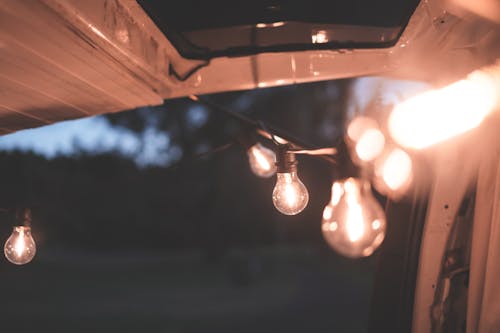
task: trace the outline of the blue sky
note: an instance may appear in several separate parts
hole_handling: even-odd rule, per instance
[[[118,151],[127,156],[133,157],[139,166],[158,165],[167,165],[183,156],[179,147],[172,146],[168,134],[149,128],[140,136],[124,128],[111,126],[105,117],[97,116],[76,120],[66,121],[38,128],[25,130],[0,137],[0,150],[14,150],[31,151],[49,158],[61,155],[71,155],[78,151],[97,152]],[[352,115],[355,109],[362,110],[374,95],[378,92],[382,92],[384,102],[393,103],[427,89],[427,85],[410,81],[393,80],[376,77],[367,77],[354,80],[352,88],[350,102],[347,112]],[[203,107],[195,106],[188,111],[189,122],[195,127],[203,125],[207,120],[207,114]]]
[[[11,150],[15,149],[25,151],[33,151],[50,158],[61,154],[65,155],[74,153],[78,146],[85,150],[99,150],[103,151],[117,149],[125,153],[129,153],[138,149],[139,143],[139,139],[130,132],[124,129],[116,129],[111,127],[105,118],[99,117],[93,117],[77,120],[66,121],[38,128],[24,130],[0,137],[0,150]]]
[[[164,165],[168,163],[169,159],[165,152],[169,146],[169,139],[167,134],[157,132],[153,129],[146,131],[142,137],[124,128],[111,126],[104,117],[97,116],[83,119],[66,121],[33,129],[24,130],[0,137],[0,150],[7,151],[15,150],[26,151],[31,151],[49,158],[61,155],[70,155],[79,151],[98,152],[118,151],[127,156],[133,157],[139,165]]]

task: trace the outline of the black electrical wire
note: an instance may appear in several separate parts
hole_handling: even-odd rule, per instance
[[[298,154],[307,154],[319,158],[332,164],[337,164],[337,160],[328,155],[333,155],[335,152],[335,148],[331,147],[318,147],[308,144],[279,128],[275,127],[271,127],[261,121],[257,121],[243,114],[234,112],[205,98],[195,95],[189,95],[190,99],[208,107],[209,108],[223,113],[254,128],[258,134],[271,141],[277,145],[287,143],[291,146],[291,152]]]

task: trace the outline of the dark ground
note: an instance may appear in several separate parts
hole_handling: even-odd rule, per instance
[[[216,261],[205,258],[198,253],[166,253],[158,252],[121,254],[75,253],[41,251],[32,264],[23,267],[3,266],[0,276],[0,307],[2,331],[25,332],[181,332],[188,333],[261,332],[365,332],[367,323],[373,266],[369,263],[343,259],[329,252],[304,247],[300,248],[269,248],[251,251],[235,251]]]

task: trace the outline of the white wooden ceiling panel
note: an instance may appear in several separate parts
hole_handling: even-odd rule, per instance
[[[162,104],[163,99],[159,92],[169,91],[168,78],[160,75],[156,79],[153,71],[168,73],[168,60],[159,48],[160,42],[148,36],[150,32],[143,22],[136,22],[121,6],[118,0],[92,0],[92,7],[86,2],[75,2],[69,8],[70,2],[55,0],[40,0],[0,1],[0,134],[22,129],[39,126],[63,120],[131,109],[142,106]],[[115,29],[125,27],[128,32],[142,35],[134,40],[134,54],[131,46],[124,41],[120,44],[115,42],[117,38],[124,38]],[[118,17],[121,22],[128,22],[126,26],[115,27],[97,22],[101,17],[104,22],[116,22]],[[92,17],[96,22],[82,20],[89,10],[94,10]]]

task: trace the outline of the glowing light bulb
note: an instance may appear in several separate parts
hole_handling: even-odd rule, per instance
[[[373,160],[381,154],[384,148],[385,138],[381,131],[377,129],[372,128],[367,130],[362,134],[355,147],[356,154],[359,159],[365,162],[368,162]]]
[[[34,257],[36,253],[36,245],[34,240],[31,234],[31,228],[26,226],[17,226],[13,228],[13,232],[6,242],[4,248],[4,253],[7,259],[12,263],[18,265],[22,265],[30,262]]]
[[[276,157],[275,153],[271,150],[265,147],[259,143],[257,143],[249,148],[247,152],[249,160],[250,167],[254,174],[260,177],[267,178],[275,174],[276,170],[275,161],[276,163]]]
[[[288,145],[280,145],[278,148],[277,160],[276,164],[277,168],[277,181],[272,194],[273,202],[278,211],[286,215],[295,215],[301,212],[308,204],[309,196],[307,189],[298,177],[297,174],[297,161],[294,154],[288,151]]]
[[[375,162],[375,186],[380,192],[393,197],[398,197],[407,191],[411,183],[413,176],[412,160],[406,152],[398,148],[391,148],[379,159]]]
[[[423,149],[451,138],[477,127],[500,103],[500,64],[496,69],[496,77],[484,71],[476,71],[469,75],[466,79],[458,81],[441,89],[431,90],[410,98],[395,106],[389,118],[388,125],[389,130],[394,140],[402,146],[408,148]]]
[[[335,250],[341,254],[348,257],[354,258],[370,256],[380,245],[385,237],[386,221],[384,212],[379,204],[373,196],[371,190],[369,183],[359,179],[349,178],[344,180],[335,182],[332,186],[332,195],[331,200],[325,208],[323,213],[322,228],[323,235],[328,244]]]
[[[350,122],[347,128],[347,135],[350,140],[356,142],[358,141],[366,130],[374,128],[378,128],[377,122],[373,119],[369,117],[363,116],[357,116]]]
[[[353,119],[350,123],[347,129],[347,135],[349,143],[354,147],[353,152],[354,161],[358,163],[361,162],[368,162],[372,161],[382,153],[385,145],[385,137],[378,127],[377,122],[371,118],[363,116],[360,116]]]
[[[308,204],[309,197],[307,189],[298,177],[296,172],[292,172],[288,173],[277,173],[277,182],[272,194],[274,206],[282,213],[286,215],[295,215],[301,212]]]

